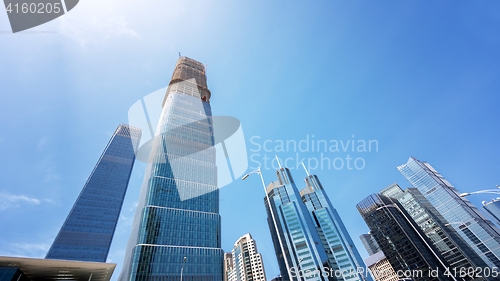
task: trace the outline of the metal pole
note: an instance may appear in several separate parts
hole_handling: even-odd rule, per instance
[[[180,281],[184,280],[183,279],[183,271],[184,265],[186,261],[187,257],[184,257],[181,269],[180,276]]]

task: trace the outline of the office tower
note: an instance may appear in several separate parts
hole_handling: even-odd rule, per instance
[[[369,228],[371,233],[394,270],[394,271],[403,273],[399,277],[411,277],[414,281],[449,280],[453,280],[442,275],[449,266],[436,251],[417,225],[397,200],[378,194],[374,194],[369,196],[357,204],[357,208]],[[434,277],[433,270],[437,270],[438,275]],[[408,276],[403,275],[408,272]]]
[[[376,281],[396,281],[400,280],[397,274],[394,270],[382,251],[379,251],[367,257],[364,261],[366,265],[369,269],[373,276]]]
[[[345,281],[355,281],[365,280],[365,273],[360,271],[365,267],[363,261],[356,248],[336,209],[332,205],[321,183],[316,175],[309,175],[305,178],[306,188],[302,189],[300,193],[302,201],[304,202],[313,220],[314,225],[319,235],[324,248],[326,249],[326,253],[331,265],[335,264],[340,272],[350,273],[342,275]]]
[[[465,198],[461,198],[458,191],[441,175],[427,162],[422,162],[412,157],[410,157],[407,163],[398,167],[398,169],[403,175],[430,203],[444,219],[446,224],[454,228],[469,245],[486,263],[489,267],[500,267],[500,230],[490,221],[486,219],[470,201]]]
[[[235,243],[232,252],[234,273],[229,281],[266,281],[266,278],[261,254],[258,253],[256,244],[254,239],[252,239],[251,235],[248,233],[238,239]]]
[[[392,184],[379,192],[383,195],[389,196],[393,199],[397,200],[409,215],[413,219],[420,229],[430,241],[437,251],[450,266],[451,272],[458,272],[472,268],[483,268],[487,267],[486,263],[474,252],[453,228],[446,224],[444,219],[421,193],[415,188],[409,188],[403,191],[400,186],[396,184]],[[473,280],[474,276],[464,276],[462,280]]]
[[[379,246],[375,240],[372,235],[368,234],[363,234],[360,237],[360,241],[361,239],[362,243],[370,256],[380,251],[380,247]]]
[[[135,159],[135,152],[140,141],[141,133],[139,128],[121,124],[115,131],[87,181],[47,254],[45,259],[53,259],[82,261],[105,262],[107,257],[122,205]]]
[[[498,199],[491,199],[493,200],[487,202],[485,201],[482,202],[483,206],[483,210],[490,216],[497,225],[498,226],[500,226],[500,198],[496,198]]]
[[[363,234],[359,237],[370,256],[364,260],[365,263],[375,280],[376,281],[398,281],[399,278],[387,259],[381,250],[379,245],[371,234]]]
[[[211,107],[209,102],[211,94],[207,87],[204,64],[182,56],[178,60],[162,104],[162,111],[153,142],[131,234],[125,256],[124,266],[120,276],[121,281],[150,280],[218,281],[223,280],[223,251],[221,247],[221,221],[219,213],[219,193],[217,187],[217,172],[214,143]]]
[[[306,280],[372,280],[363,274],[364,266],[362,260],[336,210],[331,203],[317,176],[309,174],[305,179],[306,187],[299,192],[288,168],[281,168],[276,172],[278,180],[270,184],[267,188],[267,195],[264,199],[268,216],[268,221],[283,280],[302,280],[305,276]],[[272,219],[276,220],[276,225]]]
[[[306,206],[302,201],[298,190],[288,168],[281,168],[276,172],[278,180],[268,185],[267,190],[267,195],[264,200],[268,216],[268,222],[280,270],[283,280],[303,280],[307,272],[307,280],[336,280],[325,268],[339,269],[331,266],[325,249]]]

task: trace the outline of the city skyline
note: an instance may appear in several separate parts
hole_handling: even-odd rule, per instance
[[[411,186],[395,168],[411,156],[428,161],[462,193],[493,188],[500,183],[497,175],[500,168],[498,138],[500,68],[497,12],[500,4],[494,1],[444,2],[401,1],[367,2],[317,1],[313,3],[285,3],[166,1],[134,2],[89,0],[81,3],[67,15],[27,32],[11,35],[5,12],[0,17],[0,30],[9,30],[9,34],[1,34],[1,66],[0,143],[4,148],[0,173],[0,229],[0,254],[43,258],[117,124],[128,123],[127,112],[136,101],[152,92],[167,86],[179,52],[206,64],[211,87],[213,112],[221,116],[233,116],[241,121],[249,157],[249,171],[257,166],[251,159],[264,164],[264,157],[286,159],[294,176],[306,177],[300,164],[302,159],[341,158],[351,157],[352,169],[315,166],[312,159],[308,169],[319,177],[362,256],[367,257],[357,236],[369,231],[354,206],[366,196],[396,181],[403,189]],[[220,190],[220,211],[222,218],[222,248],[227,252],[242,233],[251,232],[263,257],[269,280],[280,272],[275,259],[262,202],[263,193],[257,179],[235,181]],[[118,263],[113,281],[118,279],[146,164],[136,161],[108,260]],[[315,140],[338,140],[340,152],[275,148],[278,140],[300,142],[308,137]],[[342,149],[341,140],[345,144],[350,140],[378,141],[378,151],[360,152]],[[275,162],[261,169],[266,185],[274,178]],[[467,198],[478,207],[492,196],[478,194]],[[353,163],[356,158],[363,158],[365,167],[358,171]],[[249,218],[243,223],[238,222],[239,217]]]

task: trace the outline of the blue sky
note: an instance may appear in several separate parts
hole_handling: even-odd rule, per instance
[[[68,14],[46,24],[18,34],[11,34],[6,13],[0,13],[0,144],[3,148],[0,169],[0,255],[43,257],[117,125],[126,122],[128,109],[140,98],[168,84],[179,52],[207,64],[208,85],[212,92],[211,104],[214,115],[237,117],[241,122],[249,155],[258,160],[265,156],[297,159],[296,151],[274,152],[258,151],[255,142],[300,141],[307,138],[326,141],[377,140],[378,150],[369,152],[324,152],[323,158],[363,158],[364,169],[318,168],[310,172],[318,175],[363,257],[368,256],[357,237],[368,230],[354,206],[364,198],[396,181],[403,187],[410,186],[395,168],[412,156],[429,162],[461,192],[494,188],[498,183],[499,160],[500,50],[500,3],[493,1],[271,1],[191,1],[84,0]],[[222,247],[228,252],[240,236],[250,232],[264,258],[267,277],[278,274],[262,201],[264,195],[258,177],[237,181],[221,189]],[[109,258],[119,264],[112,280],[118,278],[145,166],[138,162],[133,173]],[[299,154],[299,158],[320,158],[321,154],[310,150]],[[274,169],[262,170],[267,184],[275,179]],[[478,206],[492,195],[477,195],[469,199]],[[300,188],[306,172],[291,170]]]

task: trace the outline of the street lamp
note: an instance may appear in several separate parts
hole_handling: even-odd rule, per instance
[[[187,259],[187,257],[185,257],[184,256],[183,261],[181,269],[180,281],[184,280],[183,279],[183,271],[184,265]]]
[[[447,267],[441,259],[433,249],[427,242],[421,234],[419,230],[414,226],[406,215],[399,207],[399,206],[393,203],[394,204],[390,204],[378,207],[376,210],[379,210],[385,208],[395,208],[402,214],[406,221],[410,224],[413,229],[424,243],[439,262],[446,270]],[[450,276],[456,281],[455,277],[452,275]]]
[[[499,189],[480,190],[478,191],[467,193],[462,193],[458,196],[463,197],[464,197],[469,195],[485,193],[494,194],[500,194],[500,185],[496,185],[496,187]]]
[[[284,247],[279,233],[276,221],[273,210],[267,190],[262,174],[262,173],[259,166],[257,169],[243,176],[242,179],[243,180],[247,179],[251,174],[259,174],[261,179],[262,185],[264,189],[269,207],[271,215],[275,229],[283,256],[289,277],[289,278],[293,278],[292,277],[288,263],[285,253]]]

